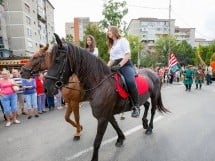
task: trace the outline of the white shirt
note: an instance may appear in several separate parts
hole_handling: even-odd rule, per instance
[[[128,40],[125,38],[119,38],[121,39],[114,40],[114,42],[112,48],[110,50],[110,60],[115,60],[119,59],[124,58],[124,56],[128,53],[130,53],[130,46]]]
[[[98,56],[98,49],[99,48],[95,47],[93,52],[90,52],[91,54],[96,56],[97,58]]]

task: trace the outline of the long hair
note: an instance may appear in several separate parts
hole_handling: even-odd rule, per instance
[[[119,28],[116,26],[109,26],[108,29],[108,31],[111,31],[114,37],[116,37],[118,39],[122,38],[121,37]],[[110,38],[108,35],[107,33],[106,37],[107,35],[107,44],[109,51],[113,45],[114,40],[112,39],[114,38]]]
[[[88,35],[85,40],[85,47],[89,52],[93,53],[96,46],[95,38],[91,35]],[[87,39],[90,38],[91,42],[90,46],[89,44],[88,46]]]

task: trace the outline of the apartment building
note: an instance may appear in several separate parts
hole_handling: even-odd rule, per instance
[[[211,41],[201,38],[196,38],[194,44],[195,47],[202,46],[207,46],[213,43],[213,41]]]
[[[54,8],[51,3],[47,0],[5,0],[4,3],[6,27],[6,30],[9,48],[13,51],[13,55],[18,56],[32,56],[33,52],[39,48],[40,46],[53,41],[54,25]]]
[[[184,28],[176,27],[175,30],[174,34],[176,38],[176,40],[181,41],[185,40],[186,41],[192,46],[196,45],[195,44],[195,28]]]
[[[1,4],[0,7],[0,57],[9,57],[9,55],[13,52],[10,50],[9,49],[7,34],[6,25],[5,15],[4,8]]]
[[[175,26],[175,19],[168,19],[148,18],[139,18],[137,19],[132,19],[129,24],[127,30],[128,34],[139,36],[142,41],[145,44],[149,47],[152,47],[153,49],[154,43],[155,41],[162,36],[170,34],[170,35],[174,35],[178,41],[186,40],[189,44],[193,46],[194,45],[195,35],[195,28],[180,28]]]
[[[84,36],[84,32],[86,28],[89,24],[93,24],[98,25],[98,22],[90,22],[90,18],[88,17],[75,17],[73,22],[69,22],[65,23],[65,31],[66,35],[72,35],[73,39],[75,44],[79,44],[81,40],[82,41],[83,41],[85,34]]]

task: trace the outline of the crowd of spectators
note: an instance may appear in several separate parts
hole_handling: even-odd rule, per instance
[[[38,118],[42,114],[54,109],[55,107],[59,110],[62,109],[63,101],[62,99],[60,89],[57,95],[53,96],[46,96],[43,85],[44,81],[44,73],[37,73],[39,74],[33,76],[28,79],[21,78],[21,77],[18,70],[16,69],[12,69],[11,71],[4,69],[0,72],[0,102],[1,110],[4,116],[5,122],[6,120],[5,127],[9,127],[13,124],[20,124],[21,122],[18,118],[19,115],[26,115],[27,119],[31,119],[33,117]]]

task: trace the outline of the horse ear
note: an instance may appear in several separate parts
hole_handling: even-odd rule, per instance
[[[47,45],[42,49],[45,51],[49,48],[49,44],[45,44]]]
[[[54,34],[54,35],[58,45],[62,48],[62,42],[58,35],[55,33]]]

